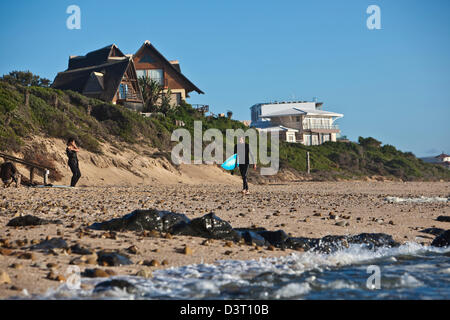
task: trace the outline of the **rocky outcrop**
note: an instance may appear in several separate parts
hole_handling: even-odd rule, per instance
[[[266,230],[263,228],[254,229],[238,228],[239,229],[235,229],[238,233],[240,237],[240,238],[244,240],[246,244],[251,245],[263,246],[268,244],[267,240],[257,232],[264,231]]]
[[[425,228],[427,229],[420,230],[420,232],[433,235],[436,236],[438,236],[444,232],[445,232],[445,229],[438,228],[434,227],[429,227],[431,228]]]
[[[432,246],[441,247],[445,247],[450,246],[450,230],[446,230],[435,238],[431,244]]]
[[[66,241],[62,238],[51,238],[53,239],[45,240],[37,244],[30,247],[31,250],[37,250],[48,251],[54,249],[68,249],[69,247]]]
[[[155,230],[161,232],[171,232],[174,226],[179,225],[183,225],[188,223],[191,221],[183,214],[176,213],[165,211],[159,211],[152,209],[150,210],[136,210],[129,214],[121,218],[113,219],[105,222],[93,224],[90,228],[98,230],[123,231],[132,231]]]
[[[61,224],[63,223],[59,220],[50,220],[42,219],[38,217],[30,215],[25,215],[27,216],[22,216],[16,217],[10,220],[7,224],[7,226],[15,227],[32,226],[42,225],[49,224]]]
[[[239,233],[235,231],[229,223],[221,219],[211,212],[199,218],[195,218],[188,223],[179,224],[175,225],[172,230],[173,234],[196,236],[199,237],[217,239],[231,240],[238,241],[240,238]]]
[[[131,261],[126,254],[121,253],[113,251],[104,250],[98,252],[97,255],[98,256],[97,261],[100,266],[116,266],[129,265],[133,263]]]
[[[349,236],[340,236],[332,235],[319,238],[289,237],[284,230],[271,231],[261,228],[239,228],[235,229],[227,222],[221,219],[212,212],[201,217],[190,220],[183,214],[164,211],[153,210],[137,210],[121,218],[95,224],[90,227],[94,229],[119,231],[128,230],[155,230],[161,232],[168,232],[175,235],[186,235],[207,238],[237,241],[243,241],[248,244],[254,244],[259,246],[270,245],[280,248],[287,248],[304,251],[311,250],[328,253],[347,247],[351,244],[359,244],[363,245],[367,248],[372,249],[385,246],[390,247],[394,247],[399,245],[390,235],[379,233],[365,233]]]
[[[285,247],[285,243],[289,236],[282,230],[275,231],[271,231],[263,230],[264,231],[259,231],[258,234],[260,235],[268,242],[272,245],[279,247]]]
[[[94,291],[94,293],[99,293],[103,292],[117,288],[125,291],[130,294],[133,294],[138,292],[137,288],[132,284],[129,282],[125,280],[117,279],[112,279],[114,280],[109,280],[101,282],[95,286]]]

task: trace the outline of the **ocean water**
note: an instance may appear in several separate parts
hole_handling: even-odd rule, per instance
[[[119,276],[113,278],[126,280],[136,287],[132,294],[123,289],[113,288],[99,293],[92,289],[70,288],[65,283],[56,289],[52,289],[42,296],[29,298],[50,299],[450,299],[450,248],[437,248],[411,243],[407,243],[396,248],[381,248],[370,250],[360,245],[354,245],[330,254],[308,252],[300,254],[293,254],[283,257],[244,261],[225,260],[212,264],[198,264],[155,271],[150,279],[131,276]],[[82,278],[81,283],[95,285],[108,279],[96,279]],[[379,289],[375,279],[379,274]]]
[[[429,203],[433,202],[442,203],[446,203],[450,201],[450,198],[440,197],[426,197],[422,196],[417,198],[405,198],[389,196],[385,198],[385,202],[386,201],[390,203]]]

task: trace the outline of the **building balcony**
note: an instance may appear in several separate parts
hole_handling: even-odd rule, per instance
[[[303,129],[307,130],[318,129],[324,129],[335,130],[339,130],[339,126],[337,125],[329,125],[313,124],[305,123],[307,124],[303,124]]]
[[[118,101],[121,102],[129,101],[130,102],[142,102],[142,100],[138,94],[129,91],[127,92],[119,92],[119,94]]]
[[[304,124],[303,126],[303,130],[307,130],[312,132],[323,133],[336,133],[340,132],[339,126],[337,125],[330,125],[310,124]]]
[[[316,129],[335,129],[339,130],[339,126],[337,125],[328,125],[310,124],[303,124],[303,129],[307,130]]]

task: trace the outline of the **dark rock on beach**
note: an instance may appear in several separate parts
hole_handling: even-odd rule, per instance
[[[371,249],[384,246],[389,247],[396,247],[400,245],[399,243],[393,240],[392,236],[387,234],[381,233],[364,233],[356,235],[347,237],[348,244],[365,244]]]
[[[30,247],[31,250],[42,250],[47,251],[53,249],[68,249],[69,247],[66,241],[62,238],[51,238],[53,239],[45,240],[43,241]]]
[[[289,248],[298,250],[301,249],[305,251],[311,250],[324,253],[330,253],[338,250],[344,248],[348,247],[348,242],[345,236],[335,236],[332,235],[321,238],[315,238],[293,237],[286,239],[286,247]]]
[[[442,222],[450,222],[450,216],[438,216],[436,220]]]
[[[300,237],[291,237],[286,240],[285,244],[287,248],[298,250],[301,249],[305,251],[307,251],[311,249],[316,247],[319,241],[319,239]]]
[[[259,231],[258,234],[264,238],[266,240],[272,245],[279,247],[284,247],[286,240],[290,237],[282,230],[274,231],[270,231],[264,230],[266,231]]]
[[[445,247],[450,246],[450,230],[447,230],[435,238],[431,244],[432,246],[441,247]]]
[[[431,228],[427,228],[422,230],[420,230],[420,232],[433,235],[438,236],[444,232],[445,232],[445,229],[438,228],[432,227]]]
[[[267,242],[265,238],[259,234],[257,230],[253,229],[238,228],[234,230],[239,234],[240,238],[244,239],[245,243],[250,245],[254,244],[258,246],[263,246],[267,244]]]
[[[71,253],[83,255],[88,255],[93,254],[93,252],[92,250],[85,247],[80,246],[80,244],[75,244],[70,247]]]
[[[317,238],[289,237],[284,230],[271,231],[261,228],[240,228],[234,229],[228,222],[221,219],[212,212],[201,217],[190,220],[183,214],[165,211],[152,210],[136,210],[122,218],[114,219],[101,223],[95,223],[90,228],[94,229],[115,231],[134,230],[140,231],[149,230],[169,233],[175,235],[186,235],[206,238],[238,241],[242,239],[248,244],[255,244],[259,246],[270,245],[280,248],[288,248],[307,251],[312,250],[328,253],[347,247],[351,244],[361,244],[370,249],[385,246],[392,247],[400,245],[389,235],[381,233],[366,233],[350,236],[337,236],[333,235]],[[127,256],[109,252],[99,256],[98,264],[111,266],[131,263]]]
[[[125,230],[138,231],[149,230],[169,233],[171,234],[188,235],[209,238],[232,240],[238,240],[239,236],[229,223],[219,218],[213,213],[206,214],[205,216],[191,220],[187,216],[183,214],[166,211],[153,210],[136,210],[128,214],[121,218],[113,219],[105,222],[95,223],[90,226],[91,229],[117,231],[127,231]]]
[[[102,266],[115,266],[128,265],[132,264],[131,260],[125,254],[112,251],[108,251],[104,250],[97,253],[98,258],[97,259],[98,264]]]
[[[311,250],[326,253],[330,253],[349,246],[349,244],[359,244],[364,245],[370,249],[386,246],[389,247],[395,247],[399,245],[399,243],[395,242],[390,235],[379,233],[363,233],[352,236],[336,236],[332,235],[321,238],[313,238],[291,237],[286,240],[286,247],[293,249],[302,249],[306,251]]]
[[[150,210],[136,210],[120,218],[114,219],[100,223],[95,223],[89,227],[92,228],[90,229],[116,231],[134,231],[153,230],[161,232],[172,232],[173,227],[180,224],[188,224],[190,221],[186,215],[167,211],[160,211],[152,209]]]
[[[92,278],[105,278],[116,275],[116,273],[111,270],[107,269],[107,270],[100,269],[98,268],[90,269],[86,268],[81,274],[82,276]]]
[[[103,292],[117,288],[124,290],[128,293],[132,294],[133,293],[137,293],[138,291],[136,287],[128,281],[119,279],[112,279],[114,280],[110,280],[104,281],[96,285],[94,289],[94,293],[98,293]]]
[[[10,220],[7,224],[7,226],[18,227],[29,226],[33,226],[49,224],[61,224],[63,223],[59,220],[50,220],[42,219],[38,217],[30,215],[25,215],[27,216],[22,216],[16,217]]]
[[[229,223],[221,219],[211,212],[199,218],[194,219],[190,221],[190,223],[175,225],[172,231],[172,234],[188,235],[193,236],[208,238],[228,240],[232,240],[236,241],[240,239],[240,237],[237,231],[235,231]]]

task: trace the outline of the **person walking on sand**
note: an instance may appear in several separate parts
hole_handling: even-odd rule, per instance
[[[75,187],[76,183],[77,183],[81,176],[81,172],[80,171],[78,162],[77,153],[79,152],[79,148],[76,145],[75,139],[73,138],[69,138],[67,144],[66,152],[68,157],[68,164],[71,170],[73,175],[71,179],[71,187]]]
[[[255,171],[256,169],[256,164],[248,143],[245,142],[244,137],[239,137],[239,143],[235,145],[234,149],[234,153],[238,155],[238,164],[240,173],[242,177],[243,183],[243,187],[242,194],[249,194],[247,179],[248,169],[251,162]]]

